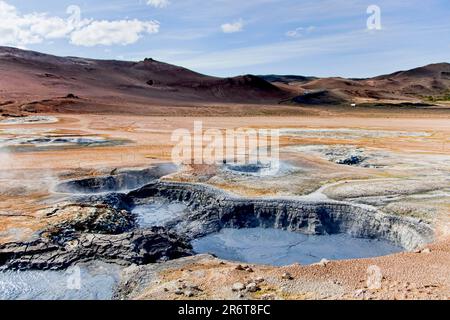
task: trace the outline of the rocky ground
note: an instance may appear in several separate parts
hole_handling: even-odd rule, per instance
[[[317,265],[305,266],[295,265],[279,268],[265,266],[249,265],[220,260],[208,255],[200,255],[147,266],[134,266],[126,269],[115,295],[117,299],[261,299],[291,299],[296,300],[319,299],[391,299],[395,300],[412,299],[449,299],[448,267],[449,255],[446,250],[436,247],[423,253],[405,253],[397,255],[396,260],[389,258],[366,259],[357,261],[323,261]],[[373,287],[370,281],[369,267],[375,265],[382,270],[381,286]],[[433,261],[433,276],[428,271],[427,263]],[[413,262],[417,263],[413,272],[407,266]]]
[[[0,136],[4,139],[21,139],[27,136],[48,136],[48,131],[73,135],[101,136],[105,139],[128,143],[109,145],[79,145],[69,150],[64,145],[43,149],[19,150],[7,147],[1,148],[0,193],[0,262],[14,268],[38,267],[63,268],[78,259],[105,259],[130,266],[117,292],[117,298],[148,299],[175,298],[348,299],[449,299],[450,241],[449,237],[450,185],[449,153],[450,132],[449,119],[440,117],[410,118],[395,117],[387,119],[365,116],[363,129],[360,116],[339,118],[326,116],[307,118],[203,118],[206,128],[252,127],[289,128],[295,132],[301,129],[305,136],[287,134],[281,138],[281,160],[284,165],[279,174],[264,177],[225,170],[221,167],[193,166],[176,173],[164,170],[165,181],[199,183],[216,187],[245,197],[286,198],[304,201],[343,201],[356,205],[368,205],[394,216],[412,218],[431,225],[435,233],[433,243],[421,246],[417,252],[402,253],[379,258],[328,262],[315,266],[290,266],[279,268],[264,266],[246,266],[201,255],[141,266],[137,265],[191,255],[189,245],[169,231],[160,228],[144,231],[135,231],[133,218],[128,210],[118,210],[113,204],[73,202],[69,195],[58,188],[61,182],[72,179],[120,174],[120,168],[143,168],[169,160],[171,148],[170,135],[173,129],[192,125],[187,118],[156,118],[77,115],[65,116],[56,115],[57,122],[52,118],[38,119],[32,123],[0,122]],[[123,177],[114,183],[104,181],[96,186],[98,191],[109,191],[117,187],[131,188],[149,181],[136,179],[130,186]],[[367,289],[368,267],[373,265],[379,267],[383,276],[381,288]],[[380,137],[380,132],[389,132]]]

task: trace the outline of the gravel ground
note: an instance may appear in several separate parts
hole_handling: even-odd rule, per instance
[[[450,280],[448,268],[450,264],[450,238],[426,248],[421,252],[403,253],[377,258],[369,259],[326,262],[308,266],[294,265],[278,268],[234,263],[221,260],[208,255],[202,255],[176,260],[161,264],[127,268],[127,276],[123,278],[117,298],[146,299],[345,299],[450,299]],[[375,269],[381,272],[381,283],[373,282],[369,271]],[[236,291],[233,287],[247,286],[252,283],[257,283],[257,291],[245,289]]]

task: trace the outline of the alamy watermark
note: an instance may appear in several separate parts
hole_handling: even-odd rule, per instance
[[[367,280],[366,285],[368,289],[372,290],[376,290],[381,289],[383,276],[381,269],[377,266],[376,265],[372,265],[368,267],[367,272]]]
[[[267,172],[273,173],[279,170],[279,138],[280,134],[278,129],[262,129],[242,128],[221,130],[219,129],[210,129],[204,130],[203,122],[199,121],[195,121],[193,125],[193,130],[185,129],[177,129],[172,134],[171,140],[175,144],[172,150],[172,163],[179,165],[261,165],[267,168],[271,168]]]
[[[67,274],[66,285],[68,290],[81,290],[81,280],[82,282],[81,275],[81,270],[79,266],[75,266],[68,269],[67,269],[65,273]]]
[[[67,7],[66,12],[69,16],[67,19],[67,21],[69,28],[74,29],[81,25],[82,21],[81,14],[81,9],[79,6],[75,5],[71,5]]]
[[[366,12],[370,15],[367,20],[367,29],[370,30],[380,30],[382,29],[381,18],[381,8],[377,5],[371,5],[367,8]]]

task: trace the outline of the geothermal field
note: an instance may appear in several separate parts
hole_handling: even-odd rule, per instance
[[[450,88],[450,65],[443,63],[370,79],[316,78],[299,82],[285,77],[253,76],[214,78],[150,59],[137,63],[60,57],[3,47],[0,51],[0,299],[255,299],[259,300],[350,299],[450,299],[450,106],[445,99],[425,100],[425,93],[439,97]],[[201,122],[200,136],[235,129],[264,132],[277,130],[279,141],[270,147],[277,160],[235,163],[225,154],[216,162],[173,161],[173,133],[182,128],[192,133]],[[206,145],[194,145],[191,157]],[[247,147],[245,157],[256,151]]]

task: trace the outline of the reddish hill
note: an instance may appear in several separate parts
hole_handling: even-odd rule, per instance
[[[289,96],[288,92],[258,77],[249,75],[232,78],[220,78],[203,75],[184,68],[149,59],[139,62],[131,62],[108,60],[98,60],[73,57],[60,57],[34,52],[5,47],[0,47],[0,97],[4,100],[33,100],[52,99],[56,97],[64,97],[70,94],[86,99],[94,99],[99,102],[109,103],[125,101],[129,103],[149,104],[199,102],[268,103],[275,103]]]
[[[446,94],[450,88],[450,63],[440,63],[438,64],[431,64],[426,66],[413,69],[406,71],[402,71],[387,75],[376,77],[365,82],[374,82],[378,87],[388,86],[404,95],[411,96],[432,96]]]
[[[336,101],[340,100],[349,101],[363,99],[376,101],[383,100],[416,101],[422,100],[432,97],[436,97],[448,94],[450,90],[450,63],[440,63],[425,66],[406,71],[402,71],[391,74],[365,79],[325,78],[306,78],[302,81],[296,81],[295,76],[282,76],[281,79],[292,79],[292,82],[283,82],[284,85],[289,85],[295,88],[306,97],[295,98],[296,101],[307,101],[309,96],[313,93],[321,92],[322,96],[325,91],[328,98],[324,101],[331,100]],[[267,80],[279,83],[279,78],[272,76],[261,76]]]

